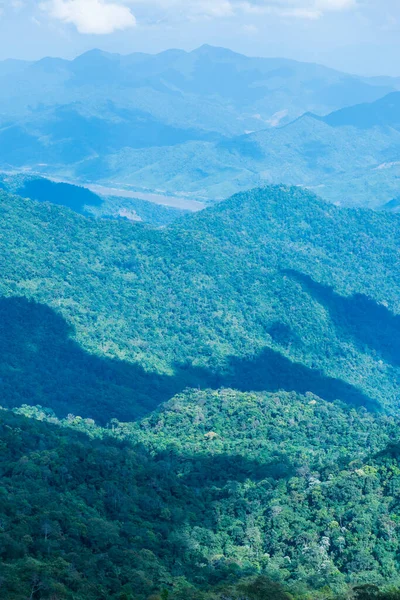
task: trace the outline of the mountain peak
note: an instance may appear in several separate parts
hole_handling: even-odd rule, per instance
[[[44,72],[50,73],[66,67],[70,61],[61,58],[49,57],[45,57],[33,63],[28,63],[29,66]]]
[[[229,49],[221,47],[209,45],[210,44],[205,44],[193,50],[191,54],[195,55],[206,56],[210,56],[214,58],[239,58],[237,57],[243,58],[247,58],[243,55],[235,52]]]
[[[400,91],[394,91],[372,102],[366,102],[343,108],[333,112],[321,119],[333,127],[350,126],[360,129],[370,129],[377,126],[384,127],[400,128]]]
[[[170,49],[168,49],[158,53],[156,56],[161,57],[180,58],[178,57],[183,56],[187,54],[185,50],[174,48]]]
[[[76,63],[81,63],[91,61],[96,61],[104,59],[109,60],[119,60],[120,55],[116,53],[109,53],[97,48],[89,50],[78,56],[71,62]]]

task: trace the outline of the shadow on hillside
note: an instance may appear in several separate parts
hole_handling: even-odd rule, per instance
[[[84,417],[90,417],[103,424],[114,418],[122,420],[132,420],[141,416],[182,389],[174,378],[146,372],[140,366],[90,354],[71,338],[73,331],[63,318],[50,307],[14,297],[15,298],[0,298],[0,404],[15,407],[24,403],[52,408],[58,416],[65,416],[70,413]]]
[[[97,195],[86,188],[69,184],[55,182],[41,178],[26,181],[16,192],[17,195],[42,202],[50,202],[53,204],[65,206],[78,213],[85,214],[85,206],[98,206],[102,204],[103,200]]]
[[[322,371],[311,369],[301,364],[292,362],[288,358],[269,348],[265,348],[261,354],[251,360],[242,360],[238,358],[231,358],[232,379],[229,383],[230,387],[243,391],[270,391],[275,392],[280,390],[293,391],[302,394],[310,392],[330,402],[337,400],[341,400],[350,405],[363,406],[373,411],[379,410],[379,403],[365,395],[361,390],[341,380],[326,376]]]
[[[351,405],[362,405],[374,411],[379,406],[356,388],[342,381],[327,377],[323,373],[295,363],[271,349],[266,349],[256,357],[243,359],[232,357],[223,373],[217,373],[187,365],[176,365],[175,376],[170,376],[147,372],[139,365],[89,354],[71,337],[73,330],[60,315],[48,306],[35,303],[22,298],[0,298],[0,404],[11,408],[22,404],[39,405],[53,409],[60,418],[70,413],[95,419],[101,425],[113,418],[123,421],[131,421],[143,416],[187,387],[204,388],[232,387],[244,391],[273,391],[284,390],[302,393],[310,391],[329,401],[339,399]]]
[[[376,353],[380,358],[394,366],[400,366],[400,317],[391,313],[386,307],[361,294],[355,294],[349,297],[339,295],[330,287],[317,283],[308,276],[294,270],[288,270],[284,272],[299,282],[308,293],[328,310],[336,328],[353,341],[362,352]]]

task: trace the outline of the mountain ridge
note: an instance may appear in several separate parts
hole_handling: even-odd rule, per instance
[[[88,353],[135,364],[140,372],[153,373],[155,382],[164,376],[174,386],[175,382],[223,385],[242,385],[280,389],[279,371],[286,373],[291,386],[310,385],[309,391],[336,389],[342,401],[351,396],[369,398],[364,402],[384,404],[389,411],[395,408],[398,371],[396,343],[381,355],[388,342],[387,331],[399,329],[397,265],[399,216],[381,212],[337,208],[300,189],[277,186],[245,193],[196,214],[187,216],[161,230],[143,224],[87,219],[63,207],[2,195],[4,238],[14,243],[2,246],[2,294],[8,297],[18,295],[56,309],[74,330],[72,338]],[[362,324],[363,311],[381,324],[378,337]],[[74,231],[74,243],[69,247],[65,241],[65,231]],[[150,387],[141,404],[152,403],[155,396]],[[28,259],[32,252],[37,256],[34,270]],[[356,373],[364,372],[361,388]],[[346,314],[351,314],[353,321],[346,323]],[[158,322],[157,328],[149,327],[149,322]],[[322,335],[324,352],[318,341]]]

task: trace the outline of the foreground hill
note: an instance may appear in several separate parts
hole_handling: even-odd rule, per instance
[[[395,215],[358,210],[340,210],[297,188],[273,187],[238,195],[215,207],[186,218],[162,231],[139,224],[90,220],[59,206],[28,201],[2,193],[1,298],[3,361],[0,386],[10,407],[27,401],[54,408],[59,416],[70,412],[106,422],[113,416],[128,421],[150,410],[188,386],[213,387],[228,386],[244,390],[292,390],[302,393],[310,391],[328,400],[338,400],[376,410],[397,408],[400,353],[396,332],[399,328],[399,218]]]
[[[399,508],[393,496],[399,485],[399,449],[389,441],[398,435],[397,421],[329,403],[311,395],[250,393],[223,391],[186,392],[139,424],[112,423],[112,430],[102,430],[91,421],[70,416],[60,423],[51,412],[25,406],[16,414],[0,411],[2,485],[0,489],[0,544],[2,591],[7,600],[24,600],[31,595],[42,600],[54,598],[73,600],[142,600],[163,598],[202,600],[292,600],[284,588],[297,598],[343,598],[353,594],[351,584],[399,585],[397,552]],[[381,600],[397,600],[399,595],[394,592]],[[355,597],[366,600],[368,588]],[[261,572],[264,578],[252,583]]]
[[[94,600],[201,599],[290,600],[289,591],[295,598],[334,598],[339,594],[370,600],[371,588],[352,592],[353,585],[399,586],[398,528],[400,327],[399,216],[391,213],[339,208],[301,189],[277,186],[249,191],[159,230],[140,223],[91,219],[56,204],[30,200],[0,192],[0,364],[1,430],[0,545],[2,594],[11,600],[39,599]],[[397,600],[398,592],[387,595],[374,592],[376,600]]]

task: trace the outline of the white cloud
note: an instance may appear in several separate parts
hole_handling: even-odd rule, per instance
[[[47,12],[51,17],[67,23],[73,24],[81,34],[109,34],[117,30],[121,30],[135,26],[136,20],[129,8],[119,3],[111,2],[104,0],[46,0],[40,3],[40,7]]]
[[[246,34],[251,36],[256,35],[260,32],[259,31],[258,27],[253,24],[246,24],[243,26],[243,30]]]
[[[136,22],[135,13],[139,21],[154,23],[160,22],[231,17],[235,15],[246,13],[263,14],[272,14],[288,17],[308,19],[317,19],[329,12],[346,10],[355,6],[358,0],[41,0],[39,6],[53,18],[74,25],[80,33],[89,34],[107,34],[134,26]],[[21,4],[23,0],[12,0],[17,5]]]
[[[224,17],[234,15],[234,11],[230,0],[200,0],[192,2],[187,0],[186,5],[189,15],[195,16]],[[183,6],[183,3],[180,5]]]

